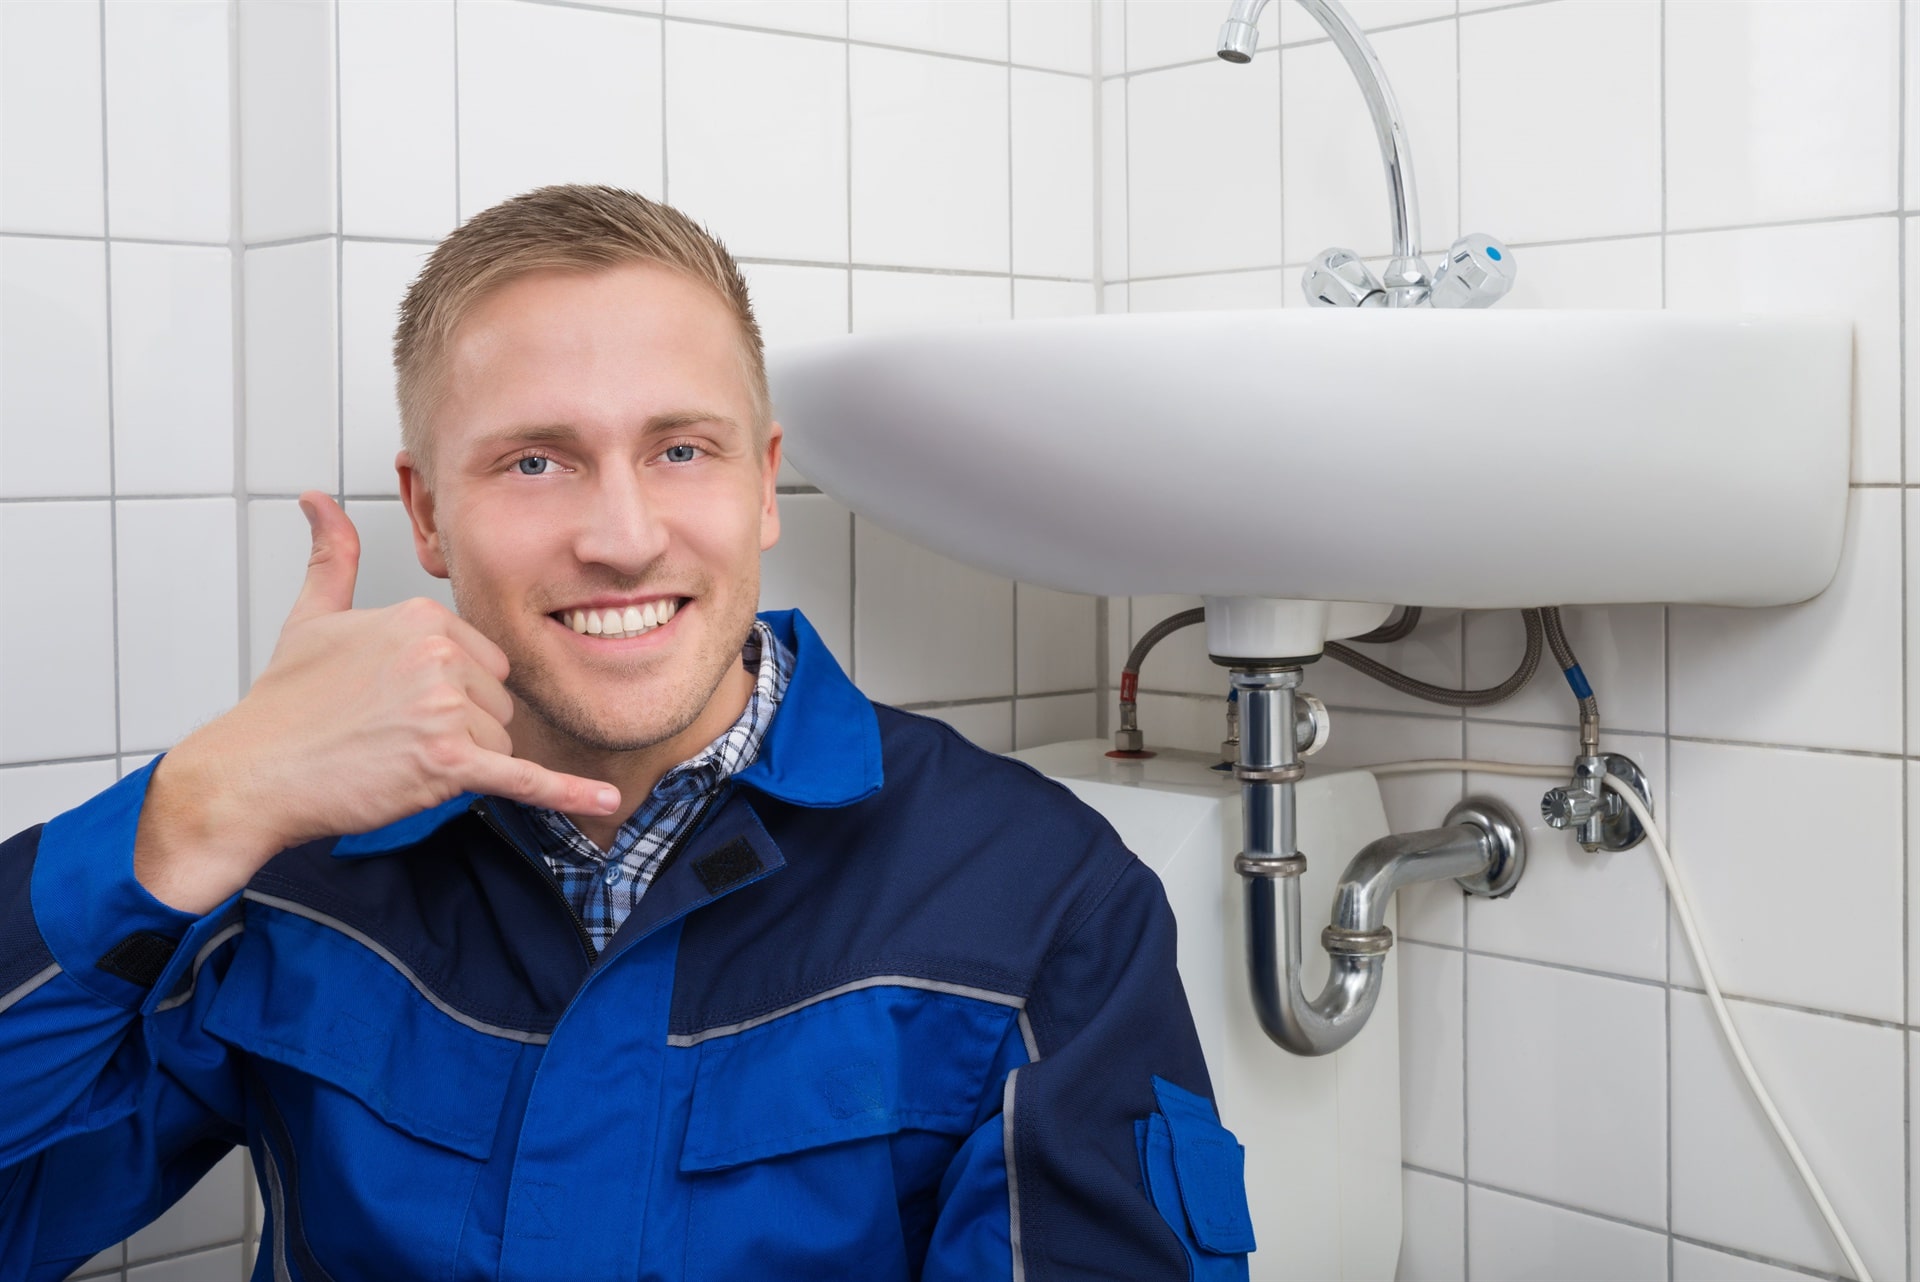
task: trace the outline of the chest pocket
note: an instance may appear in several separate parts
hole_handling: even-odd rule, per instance
[[[249,1136],[272,1221],[262,1233],[262,1250],[290,1263],[291,1277],[446,1276],[453,1266],[460,1228],[478,1171],[493,1149],[496,1130],[518,1060],[540,1047],[471,1027],[436,1006],[393,962],[341,930],[277,908],[249,902],[249,926],[204,1020],[205,1031],[245,1053],[249,1074]]]
[[[690,1194],[685,1278],[698,1281],[777,1276],[785,1282],[916,1277],[933,1221],[939,1184],[960,1144],[998,1105],[996,1066],[1009,1039],[1018,1044],[1014,1009],[985,1001],[907,988],[880,987],[832,998],[739,1033],[702,1042],[679,1167]]]

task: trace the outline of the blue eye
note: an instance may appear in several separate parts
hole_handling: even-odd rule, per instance
[[[668,447],[665,454],[669,461],[679,463],[691,462],[699,448],[690,444],[681,443]]]
[[[515,465],[522,475],[536,476],[545,474],[545,470],[528,470],[520,465],[532,463],[547,464],[553,462],[548,457],[539,455],[526,455],[515,461]]]

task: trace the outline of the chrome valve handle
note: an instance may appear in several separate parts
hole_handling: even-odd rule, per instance
[[[1431,287],[1430,305],[1439,308],[1489,308],[1509,292],[1517,274],[1517,265],[1512,255],[1501,242],[1486,234],[1474,233],[1462,237],[1452,245],[1435,276]]]
[[[1335,248],[1325,251],[1309,266],[1302,280],[1303,292],[1311,305],[1323,307],[1375,307],[1388,305],[1388,297],[1382,284],[1352,250]]]

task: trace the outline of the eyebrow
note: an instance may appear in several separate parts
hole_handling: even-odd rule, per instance
[[[497,430],[476,439],[471,448],[471,455],[485,455],[497,449],[525,443],[577,443],[581,438],[579,431],[569,423],[549,423],[514,426]],[[701,423],[721,424],[738,431],[743,430],[738,422],[727,415],[707,410],[689,409],[661,413],[648,418],[642,429],[642,437],[654,436]]]

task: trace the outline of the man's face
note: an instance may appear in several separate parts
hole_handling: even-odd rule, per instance
[[[628,752],[669,740],[694,724],[729,674],[741,671],[740,654],[758,605],[759,555],[779,537],[775,487],[782,429],[772,424],[764,447],[754,443],[752,398],[738,325],[713,290],[671,269],[639,263],[587,274],[552,271],[521,277],[485,299],[460,325],[449,356],[448,396],[434,425],[431,496],[404,451],[397,462],[422,565],[450,582],[458,612],[503,649],[512,667],[506,686],[549,729],[556,744],[591,752]],[[627,607],[673,607],[671,619],[633,636],[583,635],[570,626],[573,611]]]

